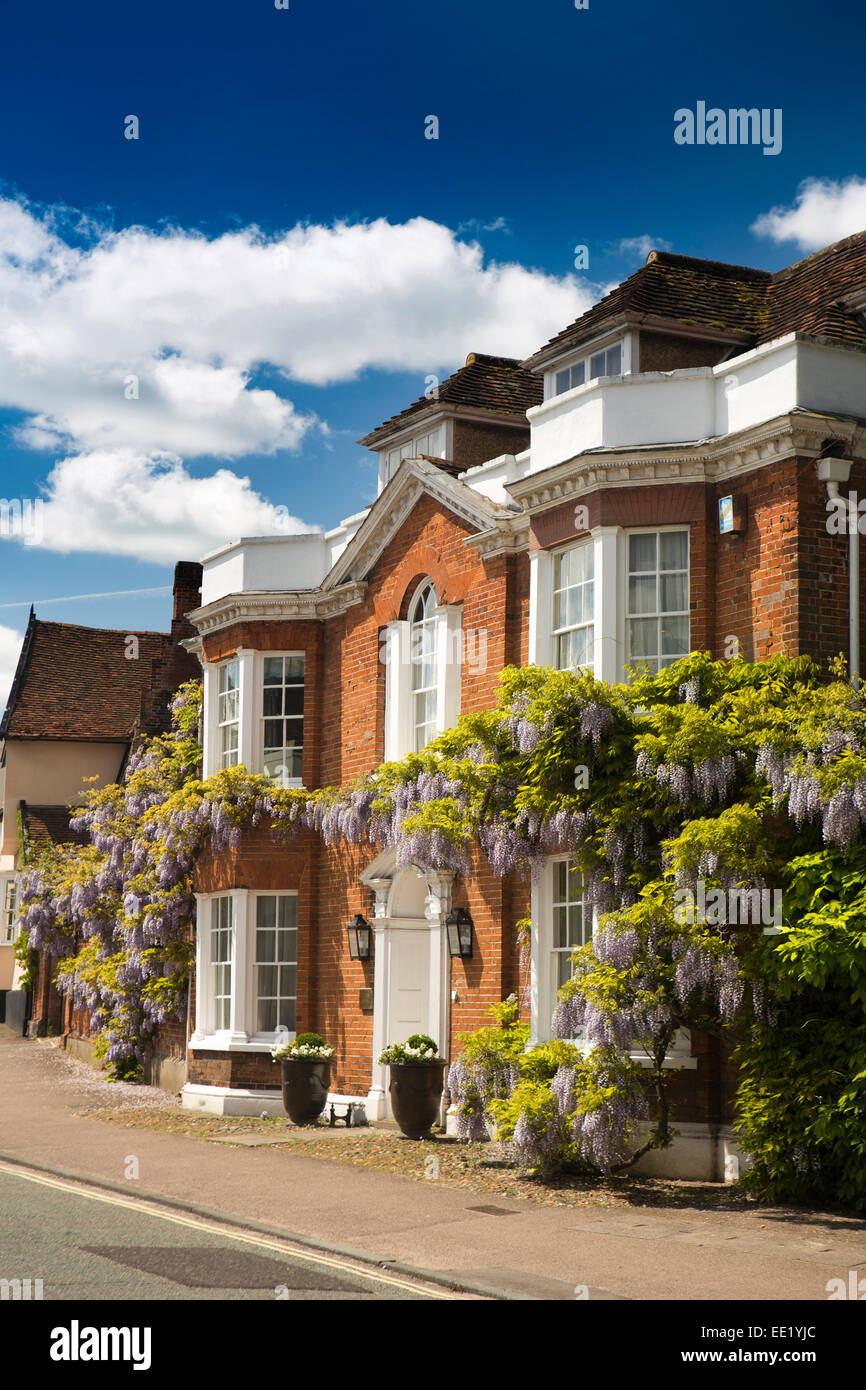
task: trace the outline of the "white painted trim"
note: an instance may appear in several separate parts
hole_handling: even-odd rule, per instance
[[[437,733],[455,727],[460,714],[463,653],[462,605],[441,605],[436,609],[437,625],[436,642],[437,654]]]
[[[621,529],[612,525],[593,529],[592,538],[595,549],[594,563],[595,583],[595,616],[594,673],[598,679],[614,684],[620,681],[622,676],[622,650],[618,626],[618,611],[621,606],[618,602],[618,552]]]
[[[239,716],[238,763],[249,771],[253,769],[254,748],[255,695],[254,686],[254,674],[255,652],[251,649],[238,649],[236,654],[239,670],[238,680],[239,694]]]
[[[551,551],[538,549],[530,552],[529,646],[528,659],[530,664],[548,666],[552,664],[551,624],[553,597],[553,563]]]
[[[405,620],[397,620],[387,625],[384,638],[386,663],[385,680],[385,732],[384,761],[401,759],[410,749],[411,691],[411,624]]]
[[[277,1034],[260,1034],[255,1031],[256,995],[254,935],[256,928],[254,904],[258,897],[300,897],[297,890],[266,888],[251,890],[241,888],[196,895],[197,911],[196,956],[196,1027],[187,1045],[192,1049],[225,1052],[268,1052],[277,1040]],[[210,956],[213,904],[224,896],[232,899],[232,936],[230,1029],[214,1032],[212,1025],[214,1006]],[[292,1031],[285,1035],[291,1041],[297,1034]],[[304,925],[298,920],[298,938]]]

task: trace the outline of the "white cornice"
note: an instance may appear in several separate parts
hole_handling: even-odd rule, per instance
[[[363,600],[367,587],[365,583],[349,583],[326,592],[320,589],[284,593],[267,591],[234,594],[226,596],[186,615],[202,637],[209,633],[243,622],[262,621],[319,620],[336,616]]]
[[[529,513],[536,515],[576,496],[602,489],[660,485],[666,483],[717,482],[751,472],[771,462],[819,451],[829,433],[850,441],[851,452],[861,452],[866,440],[866,431],[852,419],[797,411],[722,438],[686,444],[648,446],[639,448],[588,452],[506,486],[506,490]]]

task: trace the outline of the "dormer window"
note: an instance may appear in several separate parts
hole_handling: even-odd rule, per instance
[[[443,429],[440,425],[405,442],[389,450],[385,456],[385,470],[383,483],[388,481],[393,477],[402,461],[408,458],[416,458],[426,455],[437,458],[443,456]]]
[[[622,343],[617,343],[608,348],[586,356],[556,372],[553,395],[560,395],[599,377],[617,376],[622,374]]]

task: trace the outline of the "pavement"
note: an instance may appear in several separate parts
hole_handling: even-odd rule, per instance
[[[678,1207],[655,1207],[637,1199],[633,1205],[557,1207],[516,1199],[489,1198],[463,1189],[378,1172],[262,1146],[230,1147],[76,1115],[83,1098],[69,1059],[48,1041],[24,1041],[0,1026],[0,1158],[34,1165],[184,1210],[222,1217],[250,1228],[348,1254],[377,1265],[429,1273],[441,1283],[517,1300],[828,1300],[828,1280],[866,1275],[866,1221],[851,1216],[754,1206],[746,1210],[708,1211],[690,1203],[687,1188]]]

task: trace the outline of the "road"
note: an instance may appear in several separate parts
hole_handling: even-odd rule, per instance
[[[92,1301],[97,1300],[316,1300],[418,1300],[455,1298],[455,1294],[395,1275],[362,1268],[341,1257],[315,1256],[292,1247],[291,1243],[249,1232],[234,1232],[190,1215],[160,1210],[141,1202],[0,1163],[0,1280],[30,1280],[31,1295],[40,1288],[44,1300]],[[0,1281],[0,1299],[18,1292],[14,1285],[7,1290]]]

